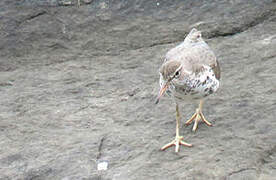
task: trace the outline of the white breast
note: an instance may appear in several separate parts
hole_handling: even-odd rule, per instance
[[[214,73],[211,67],[205,65],[203,66],[204,70],[198,73],[199,74],[192,73],[189,75],[183,80],[175,80],[170,88],[170,90],[176,99],[199,99],[207,96],[215,92],[216,92],[219,87],[219,80],[217,79],[216,78]]]

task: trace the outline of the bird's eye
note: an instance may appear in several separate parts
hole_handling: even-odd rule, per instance
[[[175,74],[175,77],[177,77],[181,74],[180,73],[178,70]]]

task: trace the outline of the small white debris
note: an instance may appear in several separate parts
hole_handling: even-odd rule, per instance
[[[157,2],[157,6],[161,5],[159,4],[161,3]]]
[[[97,164],[97,170],[99,171],[103,170],[107,170],[108,166],[108,162],[104,161],[100,162]]]
[[[105,2],[101,2],[99,5],[101,9],[105,9],[109,7],[108,6]]]

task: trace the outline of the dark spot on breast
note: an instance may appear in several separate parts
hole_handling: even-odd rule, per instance
[[[211,79],[209,77],[209,76],[207,76],[207,80]]]
[[[209,93],[212,94],[213,92],[212,88],[211,90],[210,88]]]
[[[194,95],[198,93],[194,91],[193,91],[189,92],[192,94],[190,95]]]
[[[192,90],[189,88],[188,88],[184,90],[186,91],[184,92],[188,93]]]

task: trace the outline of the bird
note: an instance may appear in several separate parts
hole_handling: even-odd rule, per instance
[[[174,101],[176,105],[176,134],[175,139],[161,148],[162,151],[170,147],[175,146],[175,152],[178,152],[180,145],[191,147],[193,145],[183,141],[184,137],[179,134],[180,121],[179,104],[184,101],[190,101],[194,102],[199,101],[199,105],[192,117],[184,124],[189,125],[194,121],[193,129],[191,130],[196,131],[198,123],[201,120],[209,126],[213,126],[204,116],[202,111],[204,99],[211,94],[215,93],[218,90],[220,82],[220,68],[219,63],[214,53],[205,41],[203,40],[201,31],[193,28],[181,43],[167,52],[165,56],[164,61],[159,70],[160,77],[159,81],[160,87],[159,93],[155,102],[157,105],[161,97],[165,94],[169,95]]]

